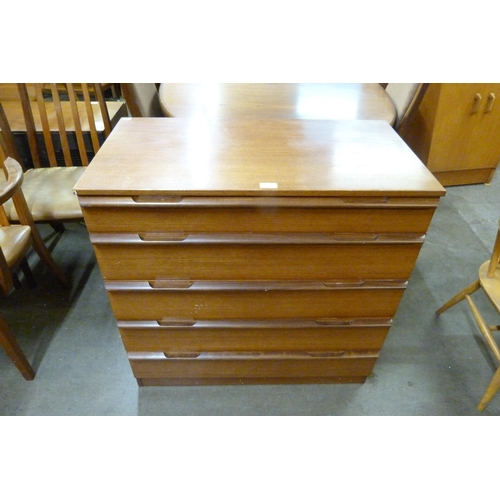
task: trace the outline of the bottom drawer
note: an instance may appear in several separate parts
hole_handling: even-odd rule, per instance
[[[129,360],[134,374],[140,385],[198,385],[243,384],[318,383],[362,383],[371,373],[378,357],[378,351],[355,351],[351,352],[311,354],[312,353],[204,353],[192,358],[168,358],[162,353],[149,353],[143,352],[129,353]]]

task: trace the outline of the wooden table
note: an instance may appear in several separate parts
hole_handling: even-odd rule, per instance
[[[21,104],[19,100],[11,100],[7,101],[3,101],[2,104],[11,128],[14,133],[19,132],[26,132],[26,129]],[[113,127],[123,117],[128,116],[126,104],[124,101],[106,101],[111,122]],[[74,127],[73,118],[69,101],[63,101],[61,104],[62,109],[67,131],[74,131]],[[47,103],[46,106],[48,114],[48,118],[51,130],[58,131],[57,118],[55,108],[51,103]],[[104,132],[104,124],[102,120],[99,104],[96,102],[92,104],[95,117],[96,128],[98,132]],[[86,122],[87,116],[84,102],[78,100],[77,104],[82,120],[82,128],[85,132],[90,130],[88,122]],[[33,106],[33,116],[37,130],[42,131],[41,118],[37,106]]]
[[[165,114],[176,117],[207,117],[213,119],[240,118],[301,119],[328,119],[332,120],[377,119],[393,124],[396,117],[395,107],[385,90],[377,83],[349,83],[339,84],[295,83],[213,84],[168,83],[162,83],[159,92],[161,104]]]
[[[27,167],[33,166],[31,156],[23,113],[21,104],[19,100],[8,100],[1,102],[12,130],[16,144],[17,149],[24,165]],[[65,128],[68,133],[68,141],[71,149],[78,150],[72,112],[68,101],[62,101],[61,106],[65,123]],[[121,118],[128,116],[127,104],[123,101],[106,101],[112,128],[116,125]],[[49,124],[53,132],[53,139],[56,145],[59,144],[58,135],[58,126],[55,108],[51,103],[47,103],[46,108],[47,108]],[[104,126],[99,105],[96,101],[92,105],[95,118],[96,129],[103,142],[104,139]],[[82,131],[90,136],[90,128],[84,102],[78,100],[77,105],[80,111]],[[36,130],[42,134],[42,125],[39,111],[37,106],[32,107]]]
[[[275,120],[195,120],[152,118],[121,119],[75,187],[132,370],[140,385],[363,382],[373,369],[419,253],[427,229],[444,189],[385,121]]]
[[[10,100],[19,101],[20,99],[19,91],[16,83],[0,83],[0,101],[3,103]],[[101,87],[104,92],[110,90],[114,97],[117,93],[117,85],[120,84],[112,83],[101,83]],[[27,83],[27,87],[26,88],[30,99],[36,100],[35,84],[31,83]],[[75,90],[81,92],[81,84],[77,83],[74,86]],[[64,84],[58,84],[59,87],[66,85]],[[44,86],[48,86],[50,84],[44,84]]]

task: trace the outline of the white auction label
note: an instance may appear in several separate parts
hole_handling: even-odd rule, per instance
[[[262,182],[259,184],[261,189],[277,189],[278,187],[278,183],[270,182]]]

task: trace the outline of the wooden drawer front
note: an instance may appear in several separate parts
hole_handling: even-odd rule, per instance
[[[426,233],[435,209],[436,202],[432,200],[428,202],[419,201],[420,206],[408,206],[400,201],[391,204],[383,203],[371,208],[359,203],[345,202],[338,206],[231,206],[212,206],[158,206],[152,205],[138,206],[83,206],[83,212],[89,232],[111,232],[138,233],[142,231],[189,232],[300,232],[360,233]]]
[[[107,282],[106,287],[113,311],[117,320],[135,320],[173,318],[182,318],[190,320],[217,319],[272,319],[358,317],[393,317],[405,288],[405,283],[388,284],[384,287],[367,285],[359,286],[326,286],[322,284],[310,285],[277,286],[262,284],[230,284],[230,286],[196,283],[189,288],[153,288],[147,283]]]
[[[386,278],[409,279],[423,241],[423,237],[384,241],[377,238],[344,243],[279,244],[269,243],[192,243],[188,240],[176,242],[153,242],[143,241],[136,236],[137,242],[127,243],[125,237],[122,243],[108,243],[95,235],[90,235],[104,280],[152,280],[164,278],[203,280],[211,279],[218,280],[265,279],[273,280],[290,279],[320,280],[333,278],[356,279],[382,279]]]
[[[361,350],[380,350],[391,325],[391,319],[348,320],[337,319],[309,321],[305,320],[233,321],[163,321],[117,322],[126,351],[163,352],[168,355],[178,353],[191,353],[233,351],[319,351],[323,352]]]
[[[358,353],[344,353],[340,356],[313,356],[306,354],[268,353],[207,353],[194,358],[175,358],[169,359],[162,353],[129,353],[129,360],[135,377],[143,380],[144,385],[181,385],[223,383],[268,383],[333,382],[362,382],[372,372],[378,353],[370,352]]]

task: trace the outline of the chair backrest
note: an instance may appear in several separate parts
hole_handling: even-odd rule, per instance
[[[19,161],[22,165],[21,159],[15,144],[13,135],[8,121],[1,102],[0,103],[0,163],[3,167],[3,161],[8,157],[12,157]],[[0,170],[1,173],[1,167]]]
[[[87,165],[111,130],[111,124],[108,109],[102,91],[101,84],[90,84],[84,83],[78,84],[78,93],[73,83],[59,84],[34,83],[36,101],[29,99],[27,84],[17,84],[25,122],[27,136],[33,167]],[[43,138],[43,147],[41,147],[37,137],[41,129]]]
[[[132,117],[165,117],[161,107],[158,91],[156,85],[153,83],[121,83],[121,90],[123,97],[124,97]]]
[[[0,162],[0,167],[5,177],[5,182],[0,183],[0,227],[2,227],[0,231],[0,294],[7,295],[14,286],[13,279],[10,269],[14,261],[17,264],[25,255],[27,245],[21,245],[22,240],[21,235],[26,233],[6,231],[5,233],[3,227],[10,227],[10,223],[3,208],[3,204],[12,199],[19,212],[25,226],[29,226],[24,209],[25,207],[21,186],[23,181],[23,171],[20,164],[8,157],[6,160]]]
[[[428,83],[389,83],[386,88],[386,92],[389,94],[396,108],[397,115],[394,127],[397,132],[401,135],[404,135],[415,115],[429,85]]]

